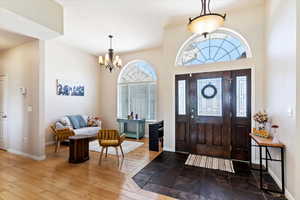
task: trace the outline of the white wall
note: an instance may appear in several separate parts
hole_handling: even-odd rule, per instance
[[[157,105],[158,120],[165,120],[165,149],[174,151],[175,149],[175,88],[175,74],[194,73],[208,71],[216,71],[247,68],[253,68],[253,83],[255,83],[253,103],[253,110],[257,110],[263,107],[263,87],[261,87],[263,82],[264,52],[264,6],[257,6],[245,10],[229,12],[226,27],[235,30],[245,37],[253,51],[253,58],[246,59],[228,63],[221,63],[204,65],[189,67],[176,67],[175,64],[177,53],[181,46],[191,35],[187,30],[186,25],[169,26],[165,28],[164,38],[162,47],[155,49],[130,53],[121,55],[125,63],[137,59],[143,59],[152,64],[156,71],[158,76],[158,107]],[[101,106],[100,113],[104,120],[104,126],[111,128],[116,127],[117,99],[117,81],[118,73],[115,72],[111,74],[105,71],[101,72],[101,93],[100,98]],[[107,98],[112,100],[108,103]]]
[[[72,47],[70,47],[56,41],[46,41],[45,48],[45,72],[46,76],[45,81],[45,113],[46,143],[53,141],[53,136],[49,128],[50,124],[57,120],[64,115],[77,114],[89,114],[98,115],[100,102],[99,103],[100,83],[100,68],[97,64],[97,59],[93,56]],[[81,82],[85,85],[85,97],[61,96],[56,95],[56,83],[57,79],[70,80]]]
[[[277,0],[266,0],[266,69],[265,78],[266,82],[265,96],[266,98],[265,103],[267,110],[271,116],[273,123],[278,124],[280,127],[279,133],[280,141],[286,145],[286,164],[285,168],[286,174],[285,178],[287,182],[286,186],[288,190],[287,196],[291,198],[291,195],[295,196],[298,186],[295,181],[300,179],[298,169],[295,167],[296,163],[296,159],[299,159],[299,153],[296,152],[296,146],[300,146],[296,142],[297,133],[296,124],[296,111],[296,57],[296,0],[289,0],[285,1]],[[272,164],[271,169],[275,176],[275,179],[281,180],[281,172],[278,164]],[[280,155],[278,151],[272,151],[272,155],[276,158]],[[291,108],[293,112],[293,116],[289,116],[288,111]]]
[[[39,108],[38,109],[39,101],[38,93],[39,85],[39,70],[40,66],[39,55],[40,54],[38,41],[33,41],[11,49],[0,52],[0,75],[8,75],[8,103],[7,107],[8,113],[8,150],[17,153],[30,155],[36,159],[42,159],[44,154],[44,149],[40,147],[41,142],[38,130]],[[21,95],[20,88],[22,87],[27,88],[27,95],[25,96]],[[32,105],[32,112],[28,112],[28,107]]]

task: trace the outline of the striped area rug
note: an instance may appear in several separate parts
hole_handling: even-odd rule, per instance
[[[213,157],[197,155],[189,154],[189,155],[185,163],[185,165],[193,166],[198,167],[213,169],[235,173],[232,160],[227,159],[217,158]]]

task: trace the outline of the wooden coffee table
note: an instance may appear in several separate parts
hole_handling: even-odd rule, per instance
[[[75,135],[77,136],[73,136],[69,137],[70,144],[69,151],[69,163],[81,163],[86,161],[89,160],[89,142],[96,139],[96,135]]]

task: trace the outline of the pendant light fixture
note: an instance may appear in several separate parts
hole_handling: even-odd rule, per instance
[[[220,27],[223,26],[226,18],[226,14],[222,15],[217,13],[212,13],[210,9],[210,1],[212,0],[201,0],[202,8],[200,15],[194,18],[190,18],[189,21],[188,26],[188,30],[193,33],[195,33],[206,36],[210,33],[214,32],[216,30]]]
[[[101,56],[99,56],[99,60],[98,61],[99,65],[104,67],[110,71],[111,73],[113,69],[117,68],[121,68],[122,66],[122,61],[118,55],[114,55],[114,49],[112,49],[112,42],[113,36],[111,35],[109,35],[110,44],[110,48],[106,54],[104,58]]]

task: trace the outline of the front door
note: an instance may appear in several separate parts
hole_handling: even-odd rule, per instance
[[[176,76],[176,151],[227,158],[231,158],[245,160],[249,160],[249,142],[248,135],[251,130],[251,70],[241,70],[237,71],[230,71],[207,73],[202,73],[187,75],[180,75]]]

